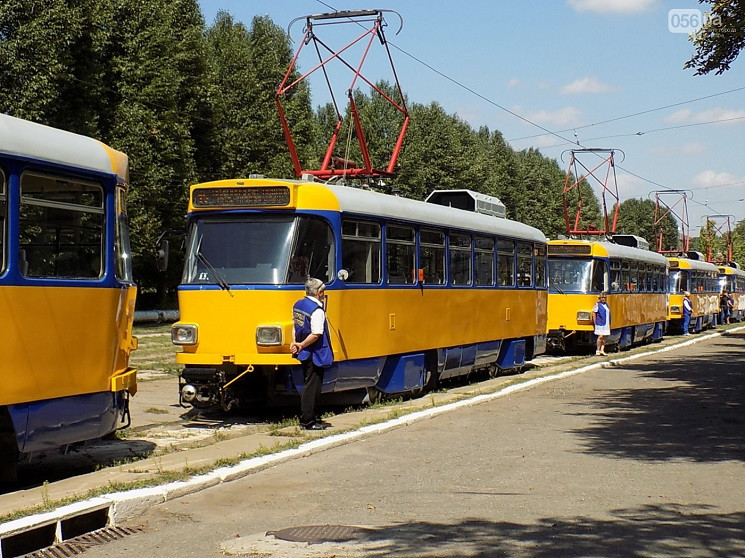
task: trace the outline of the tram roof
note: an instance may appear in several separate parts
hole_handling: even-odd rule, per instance
[[[538,229],[520,222],[498,217],[363,189],[306,180],[254,177],[246,179],[232,179],[196,184],[191,187],[189,210],[210,208],[231,209],[253,207],[271,209],[282,209],[290,207],[286,204],[272,205],[246,205],[242,201],[223,203],[219,199],[198,207],[194,205],[195,190],[216,192],[221,189],[234,190],[240,188],[253,188],[287,186],[298,192],[290,206],[300,209],[313,209],[338,211],[363,218],[389,218],[427,226],[451,228],[492,235],[505,236],[543,243],[547,242],[545,235]]]
[[[739,277],[745,277],[745,270],[728,265],[718,265],[717,267],[719,275],[735,275]]]
[[[92,138],[6,115],[0,113],[0,153],[34,160],[54,163],[117,175],[123,180],[128,181],[128,156]]]
[[[340,211],[367,216],[391,218],[435,226],[468,230],[476,232],[521,238],[528,240],[545,243],[547,239],[539,229],[513,220],[425,202],[352,187],[332,185],[323,185],[332,192],[339,201]]]
[[[590,246],[592,255],[604,255],[609,257],[639,261],[656,265],[668,266],[668,259],[664,256],[655,252],[638,248],[626,246],[604,241],[596,241],[573,239],[568,239],[564,240],[553,240],[549,241],[549,245],[585,245]],[[548,253],[551,254],[550,248]]]
[[[677,267],[681,269],[688,269],[718,273],[719,271],[716,265],[709,262],[681,257],[670,257],[671,266],[672,268],[672,262],[677,262]]]

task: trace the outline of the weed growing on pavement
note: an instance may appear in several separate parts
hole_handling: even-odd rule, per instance
[[[168,414],[168,411],[160,408],[154,407],[150,407],[144,410],[145,413],[154,414]]]

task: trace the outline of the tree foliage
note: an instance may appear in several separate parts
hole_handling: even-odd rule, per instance
[[[221,11],[211,25],[205,25],[196,0],[50,0],[43,5],[34,1],[2,0],[0,8],[0,111],[95,137],[130,155],[131,185],[128,198],[135,273],[145,304],[161,304],[178,283],[178,258],[167,277],[154,270],[154,242],[165,229],[183,230],[189,184],[201,181],[244,176],[253,173],[290,178],[294,172],[277,113],[274,96],[293,55],[287,35],[266,16],[254,18],[249,27],[237,21]],[[397,175],[388,183],[404,196],[423,200],[433,189],[468,189],[498,197],[506,205],[508,217],[539,228],[550,238],[566,233],[562,197],[565,174],[556,161],[533,149],[514,151],[498,131],[482,127],[476,130],[455,114],[448,114],[437,102],[411,103],[406,99],[411,120],[395,170]],[[281,99],[302,164],[309,170],[318,168],[337,118],[333,104],[312,107],[310,87],[302,82]],[[402,114],[373,90],[353,92],[374,168],[386,167],[402,125]],[[334,155],[362,161],[350,117],[346,114]],[[584,225],[601,222],[600,204],[588,185],[581,184]],[[397,101],[400,96],[392,84],[382,81],[375,86]],[[623,224],[628,231],[647,236],[641,219]]]
[[[691,36],[691,40],[696,48],[694,55],[683,65],[687,69],[695,69],[695,75],[703,75],[714,71],[717,75],[729,70],[731,65],[745,45],[745,0],[699,0],[701,4],[709,5],[710,11],[706,12],[704,24],[699,31]]]
[[[663,242],[662,250],[675,250],[679,248],[680,241],[677,224],[674,218],[669,214],[663,218],[656,228],[655,225],[655,204],[652,200],[631,198],[623,201],[620,205],[617,233],[634,234],[647,240],[651,249],[655,249],[657,244],[656,237],[661,230]]]

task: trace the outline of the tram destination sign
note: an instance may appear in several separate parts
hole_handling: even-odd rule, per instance
[[[588,245],[574,245],[570,244],[564,245],[556,245],[548,244],[548,255],[591,255],[592,251],[592,247]]]
[[[244,207],[287,206],[290,202],[290,189],[284,186],[267,186],[265,187],[215,187],[195,189],[192,194],[192,202],[194,207],[204,208],[211,207]]]

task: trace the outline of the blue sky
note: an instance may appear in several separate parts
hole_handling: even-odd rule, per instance
[[[619,150],[617,176],[620,199],[653,197],[655,190],[673,189],[688,190],[688,211],[691,234],[696,235],[706,216],[732,214],[735,222],[745,218],[745,54],[723,75],[696,76],[682,67],[694,51],[687,34],[669,31],[669,10],[702,9],[696,0],[565,0],[510,2],[499,0],[408,0],[367,2],[339,0],[199,0],[208,26],[222,9],[249,26],[255,15],[269,15],[276,24],[286,29],[293,19],[334,10],[374,8],[396,10],[404,20],[398,35],[399,18],[388,13],[386,33],[400,82],[410,101],[427,104],[434,101],[477,128],[483,125],[501,132],[514,149],[539,148],[544,155],[556,159],[565,171],[568,163],[567,150],[577,146],[544,132],[534,123],[571,141],[576,136],[583,146]],[[391,79],[390,68],[371,53],[363,74],[372,79]],[[316,105],[329,101],[326,87],[311,81]],[[302,35],[304,18],[290,28],[295,44]],[[333,34],[344,32],[330,29],[323,36],[335,45],[347,44]],[[301,57],[300,70],[308,70],[316,61]],[[676,195],[663,195],[667,204],[679,202]]]

